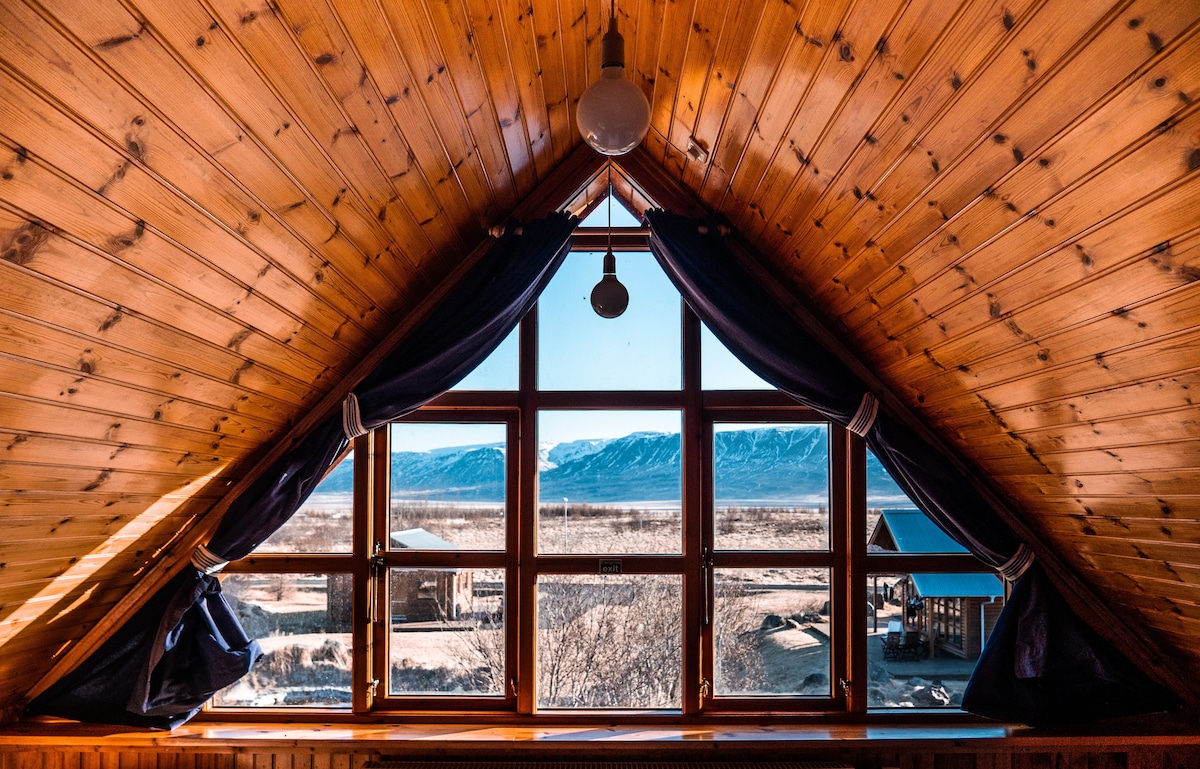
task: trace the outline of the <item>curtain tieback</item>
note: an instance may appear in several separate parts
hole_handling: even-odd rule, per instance
[[[1034,552],[1021,542],[1015,554],[1006,561],[998,570],[1002,577],[1009,582],[1015,582],[1032,565],[1035,559]]]
[[[847,426],[848,430],[861,437],[865,437],[873,425],[878,413],[878,400],[871,392],[867,392],[863,396],[853,417]]]
[[[343,403],[343,429],[347,438],[352,440],[368,432],[362,421],[358,399],[352,391],[346,397]]]
[[[205,544],[198,544],[191,557],[191,564],[200,571],[208,575],[212,575],[221,571],[229,562],[219,555],[210,550]]]

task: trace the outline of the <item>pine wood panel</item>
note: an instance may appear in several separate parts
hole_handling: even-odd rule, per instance
[[[57,371],[79,372],[74,375],[85,382],[94,379],[128,385],[139,390],[163,393],[158,409],[165,411],[179,401],[209,406],[227,413],[235,412],[260,423],[280,423],[293,404],[277,401],[242,385],[212,378],[166,361],[153,359],[126,349],[103,343],[82,333],[75,333],[42,324],[30,319],[0,310],[0,350],[11,360],[35,360],[54,370],[41,372],[42,377],[54,377]]]
[[[10,79],[0,77],[0,104],[23,105],[22,111],[0,110],[0,131],[29,153],[60,169],[69,169],[73,179],[92,189],[102,190],[108,199],[125,210],[134,221],[98,245],[140,240],[149,226],[151,236],[171,238],[181,249],[180,259],[210,259],[214,270],[225,272],[228,280],[239,281],[246,295],[241,302],[267,296],[285,311],[292,306],[307,307],[311,313],[313,333],[352,345],[364,342],[364,332],[339,309],[314,300],[312,286],[306,286],[283,271],[235,234],[208,219],[200,208],[189,209],[188,201],[177,199],[178,192],[153,177],[129,155],[96,138],[77,123]],[[268,226],[273,221],[252,213],[254,223]],[[113,184],[114,169],[120,169],[121,184]],[[140,223],[143,234],[134,239]],[[210,207],[220,209],[217,198]]]
[[[1100,350],[1081,360],[1029,370],[990,386],[979,388],[971,393],[973,397],[983,398],[993,409],[1000,410],[1077,397],[1088,393],[1122,386],[1128,383],[1159,380],[1176,373],[1193,371],[1199,365],[1195,353],[1198,336],[1196,331],[1190,330],[1146,342],[1129,344],[1113,349]],[[956,387],[945,373],[937,379],[914,383],[911,389],[917,399],[931,403],[953,398],[946,389]]]
[[[1200,497],[1175,495],[1163,497],[1143,497],[1137,496],[1115,497],[1100,497],[1081,494],[1066,498],[1053,498],[1045,500],[1041,509],[1043,516],[1079,514],[1137,518],[1162,518],[1166,520],[1187,520],[1200,518]]]
[[[361,145],[361,139],[337,111],[314,109],[308,100],[288,99],[302,93],[318,100],[325,89],[295,83],[309,68],[289,55],[295,51],[278,47],[272,51],[280,57],[276,78],[269,86],[261,78],[238,36],[248,26],[260,31],[268,26],[266,18],[249,9],[228,28],[198,5],[179,6],[146,2],[138,8],[157,34],[139,35],[122,44],[102,46],[106,60],[123,64],[125,69],[146,64],[139,55],[144,41],[160,36],[174,58],[181,59],[239,121],[329,208],[352,213],[336,221],[369,253],[379,252],[392,241],[385,227],[403,224],[402,218],[392,222],[378,219],[390,196],[386,178]],[[74,7],[66,15],[82,38],[96,47],[108,40],[122,40],[136,33],[142,22],[136,18],[121,19],[105,14],[90,18]],[[170,68],[162,74],[164,90],[172,76]],[[234,138],[237,143],[251,138],[243,132]],[[407,266],[400,259],[389,263],[398,269]],[[399,241],[409,245],[420,243],[414,238]],[[316,121],[312,126],[300,120]]]
[[[160,170],[192,199],[219,213],[229,212],[228,225],[254,243],[261,243],[278,259],[290,259],[298,250],[275,239],[296,237],[275,227],[265,213],[272,210],[312,243],[295,257],[309,257],[298,273],[309,281],[338,291],[346,286],[329,269],[335,260],[343,257],[357,264],[364,254],[348,242],[340,224],[289,176],[280,174],[278,165],[253,141],[243,141],[244,133],[192,78],[139,79],[136,97],[73,41],[52,29],[24,7],[14,3],[5,15],[6,53],[24,76],[34,76],[42,88],[69,106],[136,161]],[[167,52],[148,38],[138,53],[143,60],[130,66],[133,72],[169,73],[179,68]],[[223,202],[221,193],[229,188],[229,179],[254,191],[262,202],[243,203],[244,193],[227,192],[233,199]],[[355,276],[365,286],[371,286],[374,273],[369,264]],[[111,181],[122,181],[120,165],[115,169]],[[227,169],[236,169],[236,177],[222,178]],[[63,65],[74,77],[58,77]],[[105,52],[121,49],[110,45]]]
[[[966,80],[956,72],[950,72],[950,84],[956,93],[916,143],[904,148],[900,157],[894,157],[886,177],[864,189],[870,191],[869,205],[858,206],[857,215],[830,239],[840,244],[833,253],[844,251],[853,259],[865,249],[877,248],[892,219],[914,205],[925,205],[924,190],[934,184],[942,173],[951,173],[958,167],[957,158],[974,145],[990,139],[997,116],[997,102],[1011,109],[1011,102],[1021,100],[1060,57],[1066,54],[1108,10],[1102,5],[1092,4],[1071,11],[1052,3],[1031,16],[1019,27],[1013,19],[1014,34],[1006,38],[1002,47]],[[818,276],[829,279],[829,267],[820,261],[795,263],[811,281]],[[903,256],[904,248],[891,249],[892,258]],[[1002,19],[1002,30],[1009,25]]]
[[[879,122],[879,116],[890,112],[894,108],[898,94],[904,89],[907,77],[921,66],[949,22],[959,10],[955,5],[947,4],[901,8],[893,21],[876,42],[868,64],[836,115],[822,129],[823,134],[806,154],[803,163],[803,183],[793,187],[796,194],[775,219],[776,234],[793,233],[799,229],[815,228],[809,239],[818,239],[827,226],[821,214],[812,211],[826,191],[834,188],[851,155],[862,147],[878,142],[875,132],[883,127]],[[866,56],[868,52],[860,39],[857,55]],[[854,55],[854,52],[839,51],[840,56]]]
[[[677,145],[686,148],[693,138],[706,137],[710,147],[713,138],[721,135],[728,110],[735,99],[743,71],[754,48],[753,41],[764,22],[773,26],[778,23],[776,19],[766,20],[766,9],[762,4],[739,3],[728,6],[704,86],[703,97],[696,110],[693,125],[679,127],[687,129],[687,135],[675,137]],[[713,167],[707,163],[689,159],[684,165],[683,182],[689,189],[701,189],[707,171]],[[786,34],[786,26],[780,34]]]
[[[116,412],[102,411],[50,402],[42,402],[18,395],[0,394],[0,411],[4,416],[6,427],[30,434],[57,435],[110,444],[110,454],[125,446],[169,446],[175,450],[203,455],[220,451],[243,451],[259,443],[252,438],[214,432],[211,428],[175,426],[152,418],[138,418]],[[10,488],[40,488],[36,485]]]
[[[121,415],[206,431],[211,441],[213,432],[243,437],[258,442],[275,433],[279,426],[232,410],[216,409],[177,398],[165,397],[160,393],[140,390],[105,380],[90,374],[81,375],[78,370],[50,368],[33,360],[0,354],[0,392],[18,393],[47,401],[59,401],[69,403],[76,407],[96,410],[118,408]]]
[[[898,20],[901,4],[892,2],[876,3],[854,2],[826,45],[819,69],[784,138],[789,151],[777,152],[750,201],[765,213],[765,220],[750,223],[744,234],[751,239],[762,237],[769,242],[787,229],[778,219],[789,204],[817,184],[820,168],[810,161],[817,146],[830,135],[828,129],[848,107],[850,88],[858,83],[871,63],[878,59],[877,43]],[[871,107],[877,109],[887,103],[884,99]]]
[[[186,256],[154,242],[157,237],[140,222],[129,222],[131,229],[110,234],[104,241],[106,249],[123,254],[120,261],[70,236],[68,228],[85,229],[86,224],[68,221],[69,214],[44,210],[21,216],[0,208],[0,227],[9,232],[37,232],[38,248],[24,251],[17,264],[59,283],[72,283],[98,300],[121,306],[157,323],[173,325],[203,340],[273,363],[278,369],[298,379],[318,381],[325,376],[336,376],[337,369],[326,365],[305,352],[313,352],[332,362],[330,339],[309,334],[290,319],[279,319],[273,308],[257,308],[277,316],[269,320],[259,315],[279,335],[271,337],[239,320],[238,314],[255,316],[255,294],[235,285],[214,297],[208,287],[220,279],[205,275],[206,269],[195,269],[189,273],[205,283],[180,289],[145,277],[145,273],[127,263],[151,254],[168,259],[188,275]],[[58,205],[69,206],[75,203],[67,189],[51,181],[39,188],[51,194]],[[198,300],[209,297],[224,304],[213,307]],[[26,161],[22,170],[33,169],[33,161]],[[161,271],[166,279],[173,277],[168,271]],[[98,206],[85,206],[86,210],[97,210]],[[37,179],[24,179],[36,185]],[[12,190],[19,197],[21,189]]]
[[[74,439],[64,439],[40,434],[0,432],[0,444],[4,445],[6,461],[43,465],[61,461],[66,457],[86,467],[104,466],[116,469],[139,471],[172,469],[189,473],[206,473],[220,470],[225,465],[221,457],[211,453],[178,452],[120,444],[91,443]]]
[[[805,254],[820,254],[820,259],[845,260],[850,248],[834,236],[856,211],[882,210],[873,190],[891,172],[887,166],[906,143],[918,143],[929,127],[952,102],[952,97],[993,54],[993,48],[1025,22],[1031,3],[968,3],[959,8],[924,58],[905,67],[896,67],[892,76],[904,79],[904,87],[878,117],[823,193],[807,220],[796,223],[793,240],[803,242]],[[831,279],[829,286],[814,286],[820,293],[841,285],[847,279],[839,275]],[[890,47],[885,40],[885,59],[894,58],[895,52],[904,50],[893,41]],[[862,259],[845,263],[848,270],[854,268]]]
[[[947,230],[940,238],[967,253],[972,240],[961,232],[970,228],[962,218],[968,208],[1000,204],[1011,213],[1021,215],[1046,205],[1043,201],[1090,171],[1116,148],[1135,141],[1187,104],[1195,90],[1194,55],[1187,46],[1159,55],[1147,45],[1143,55],[1157,64],[1149,75],[1104,66],[1104,62],[1133,47],[1128,15],[1123,14],[1054,74],[986,137],[982,137],[963,159],[943,174],[923,196],[923,205],[914,205],[876,241],[877,249],[850,263],[837,280],[853,287],[881,271],[880,253],[890,253],[892,262],[903,257],[905,269],[901,275],[889,270],[869,288],[881,308],[896,300],[897,293],[919,283],[923,276],[908,254],[930,231]],[[1168,40],[1183,31],[1190,18],[1178,11],[1178,5],[1166,4],[1165,13],[1175,10],[1167,19],[1149,18],[1140,23],[1161,22],[1159,32]],[[1054,118],[1080,121],[1058,137],[1063,128]],[[1050,107],[1064,102],[1072,107],[1064,112]],[[1124,86],[1115,98],[1109,90],[1114,85]],[[861,310],[849,317],[861,317]]]
[[[134,507],[133,511],[122,513],[120,508],[106,506],[102,513],[83,513],[73,509],[61,512],[60,516],[34,515],[35,506],[25,504],[26,499],[14,500],[11,508],[8,500],[0,499],[0,509],[4,509],[4,526],[6,541],[10,543],[41,540],[53,537],[111,536],[124,532],[125,528],[135,529],[138,516],[145,508]],[[112,495],[130,505],[138,498],[134,495]],[[59,494],[55,503],[61,507],[62,501],[72,499],[67,494]],[[143,505],[147,499],[153,501],[158,498],[142,495]],[[181,518],[187,517],[188,513],[180,513],[175,516]],[[18,509],[17,513],[11,513],[9,509]],[[44,505],[50,500],[43,500]]]

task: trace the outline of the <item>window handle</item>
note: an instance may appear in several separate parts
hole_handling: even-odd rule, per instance
[[[370,574],[368,589],[368,621],[373,624],[380,622],[379,611],[379,594],[386,565],[382,552],[383,548],[381,542],[377,540],[374,544],[373,552],[369,562]]]
[[[704,604],[702,621],[705,627],[710,626],[714,609],[713,602],[712,574],[713,560],[710,548],[706,544],[701,551],[701,580]]]

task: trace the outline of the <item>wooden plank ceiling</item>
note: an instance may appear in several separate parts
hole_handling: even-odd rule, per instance
[[[507,217],[566,165],[595,170],[576,128],[573,105],[598,72],[599,42],[610,4],[592,0],[7,0],[0,4],[0,674],[0,709],[13,706],[141,577],[186,525],[209,509],[242,474]],[[647,141],[621,166],[664,179],[723,217],[798,297],[804,297],[893,392],[971,462],[1118,615],[1194,680],[1200,676],[1200,420],[1192,396],[1200,375],[1200,5],[1183,0],[965,0],[623,0],[615,4],[631,77],[651,100],[653,121]],[[582,209],[603,190],[585,183],[571,205]],[[702,163],[685,154],[691,138],[709,153]],[[645,201],[618,175],[625,198]]]

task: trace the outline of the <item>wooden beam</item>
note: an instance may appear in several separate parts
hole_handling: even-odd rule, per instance
[[[26,694],[18,712],[88,658],[154,594],[189,565],[191,553],[197,545],[208,540],[233,502],[279,459],[300,442],[316,427],[338,411],[347,394],[369,374],[451,294],[462,278],[491,248],[493,240],[489,238],[478,244],[438,286],[373,349],[364,355],[346,377],[328,390],[318,403],[283,436],[243,465],[229,470],[208,484],[201,494],[223,494],[219,501],[161,552],[142,578],[92,629],[59,656],[54,665]],[[559,209],[563,202],[603,170],[605,161],[582,143],[534,192],[511,213],[513,218],[523,221],[539,218]],[[240,480],[230,486],[226,476],[240,476]]]

